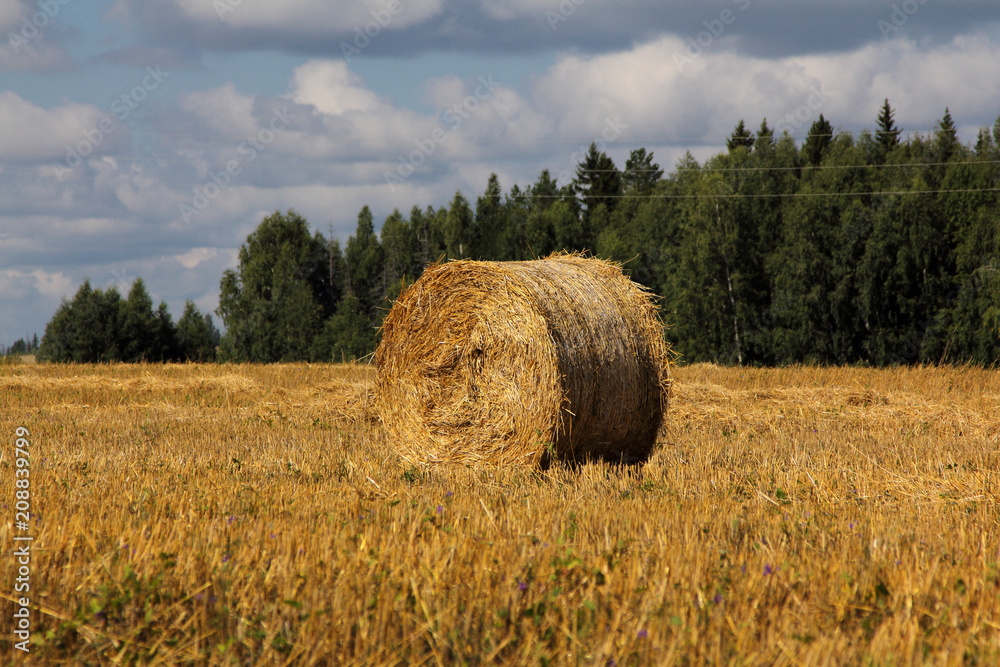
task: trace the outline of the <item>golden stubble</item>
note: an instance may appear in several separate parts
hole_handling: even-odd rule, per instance
[[[656,449],[645,467],[626,469],[598,464],[538,471],[526,466],[413,466],[386,439],[370,405],[375,373],[369,365],[20,365],[0,367],[0,432],[8,434],[0,459],[0,493],[13,498],[15,428],[29,428],[32,452],[31,664],[141,662],[379,665],[433,664],[635,664],[829,665],[994,664],[1000,657],[1000,373],[973,368],[823,368],[747,369],[704,365],[672,367],[673,399]],[[13,507],[7,499],[0,540],[12,545]],[[2,634],[0,654],[13,655],[12,634]],[[3,596],[13,598],[13,574],[7,574]],[[15,571],[9,552],[3,572]]]

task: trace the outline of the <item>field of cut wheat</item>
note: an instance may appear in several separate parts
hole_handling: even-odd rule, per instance
[[[0,365],[0,476],[3,606],[0,663],[176,663],[312,665],[838,665],[999,664],[1000,646],[1000,373],[972,368],[833,369],[829,368],[743,369],[699,365],[674,368],[674,394],[657,450],[644,468],[624,469],[595,464],[578,468],[416,467],[403,463],[368,408],[365,393],[374,380],[370,367],[318,365]],[[18,522],[16,493],[29,478],[30,522]],[[27,575],[13,553],[30,542]],[[26,432],[27,458],[17,455],[18,428]],[[14,630],[28,626],[27,654]]]

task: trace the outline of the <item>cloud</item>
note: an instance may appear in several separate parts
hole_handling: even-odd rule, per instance
[[[86,133],[93,133],[105,114],[92,105],[70,103],[47,109],[38,106],[24,99],[13,91],[0,91],[0,162],[15,162],[55,161],[64,156],[67,147],[86,140]],[[109,144],[93,147],[98,154],[109,149]]]
[[[1000,56],[1000,45],[983,33],[956,37],[949,43],[929,48],[907,39],[875,43],[845,54],[819,54],[778,58],[750,57],[735,51],[707,48],[693,58],[686,42],[674,37],[664,37],[623,52],[590,57],[566,55],[535,82],[531,97],[548,117],[559,119],[559,134],[578,135],[598,127],[604,118],[619,116],[630,126],[626,140],[635,143],[691,145],[707,139],[717,150],[740,117],[752,123],[767,116],[772,126],[787,119],[819,92],[821,108],[811,110],[810,118],[786,126],[793,134],[804,135],[820,111],[840,129],[855,130],[873,127],[882,100],[887,97],[898,111],[897,121],[914,129],[929,129],[928,122],[941,117],[947,104],[957,118],[968,115],[987,123],[1000,93],[1000,80],[990,72]]]
[[[66,29],[60,28],[58,19],[64,4],[57,2],[37,4],[24,0],[0,0],[0,71],[48,72],[73,68],[72,60],[60,42],[66,37]]]
[[[315,57],[344,57],[345,48],[361,46],[365,55],[398,56],[452,51],[519,54],[571,50],[593,54],[619,51],[664,35],[687,39],[718,26],[722,12],[731,12],[737,19],[724,23],[724,40],[737,45],[744,54],[766,57],[849,51],[886,38],[879,21],[887,21],[894,29],[890,35],[939,44],[967,31],[999,25],[995,8],[980,0],[916,1],[881,4],[860,0],[822,0],[805,5],[791,0],[725,0],[708,4],[687,0],[665,3],[655,0],[489,0],[370,0],[363,2],[296,0],[285,3],[253,3],[236,0],[165,0],[153,4],[142,0],[117,0],[115,14],[128,15],[144,34],[144,41],[172,47],[182,44],[198,49],[229,51],[272,49]],[[892,23],[895,6],[902,14],[901,25]]]
[[[0,271],[0,290],[9,298],[23,298],[37,293],[49,298],[59,299],[75,287],[70,279],[61,272],[50,273],[39,269],[28,272],[10,270]]]
[[[195,247],[185,253],[175,256],[175,259],[187,269],[192,269],[207,260],[216,257],[218,253],[218,248]]]
[[[341,61],[327,61],[313,60],[296,69],[294,73],[292,99],[301,104],[311,104],[322,114],[341,115],[348,111],[370,112],[384,106],[374,93],[364,87],[361,78],[349,70],[346,63]]]

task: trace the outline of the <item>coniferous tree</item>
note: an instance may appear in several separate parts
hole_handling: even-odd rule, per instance
[[[833,137],[833,127],[824,117],[822,112],[816,122],[812,124],[806,141],[803,147],[803,152],[808,163],[814,166],[820,166],[827,147],[831,144]]]
[[[644,147],[631,151],[622,176],[623,193],[636,192],[640,194],[648,194],[656,184],[663,177],[663,172],[659,165],[653,162],[653,152],[647,153]]]
[[[374,317],[376,308],[382,304],[386,288],[383,269],[384,251],[374,231],[373,217],[370,209],[366,204],[358,214],[356,232],[348,239],[345,249],[347,295],[354,295],[360,303],[363,310]]]
[[[450,258],[467,258],[472,249],[472,242],[474,238],[474,231],[473,227],[474,221],[473,215],[467,199],[457,190],[444,216],[442,229],[446,255]]]
[[[499,254],[494,258],[501,261],[529,260],[530,256],[525,239],[526,227],[532,204],[530,190],[524,191],[515,183],[505,197],[502,211],[505,221],[504,225],[505,235],[501,242]]]
[[[386,292],[408,274],[413,263],[411,253],[414,246],[411,228],[397,208],[385,220],[380,231],[380,236],[384,259],[383,264],[383,283]]]
[[[118,361],[121,357],[120,347],[122,340],[120,335],[123,313],[123,302],[116,288],[112,287],[106,290],[92,288],[89,280],[85,280],[71,301],[64,300],[48,324],[40,346],[40,358],[58,362],[95,363]]]
[[[751,150],[754,144],[754,138],[751,132],[746,128],[744,120],[741,119],[727,141],[727,147],[730,153],[741,147]]]
[[[761,121],[761,125],[756,134],[756,137],[754,141],[754,150],[759,152],[768,150],[774,147],[775,143],[773,133],[773,129],[769,127],[765,118]]]
[[[582,218],[581,237],[573,240],[570,246],[580,250],[593,247],[593,242],[602,230],[602,222],[614,209],[622,192],[622,175],[610,157],[597,149],[596,144],[592,142],[585,157],[577,166],[575,178],[572,185],[584,208]],[[604,216],[595,216],[600,206],[604,207]]]
[[[539,208],[543,209],[552,205],[556,200],[560,198],[560,189],[557,184],[556,180],[552,178],[548,169],[544,169],[540,174],[538,179],[530,189],[529,194],[531,201],[531,208],[535,209]]]
[[[478,259],[500,259],[504,252],[504,248],[510,241],[507,229],[502,198],[502,192],[497,175],[491,172],[484,194],[477,199],[473,225],[474,229],[474,240],[471,254]]]
[[[202,314],[193,301],[187,299],[183,314],[177,323],[176,329],[178,353],[179,360],[193,362],[211,362],[215,360],[217,347],[221,337],[219,332],[214,325],[210,314]]]
[[[958,144],[957,132],[949,110],[946,108],[944,117],[939,122],[938,127],[934,137],[934,155],[935,161],[942,163],[947,162],[954,153]]]
[[[152,305],[152,301],[141,278],[136,278],[123,305],[122,328],[119,334],[121,360],[127,362],[162,360],[162,351],[159,347],[157,318]]]
[[[161,301],[154,314],[153,339],[153,344],[148,357],[148,361],[165,362],[180,359],[176,327],[172,320],[166,303]]]
[[[876,135],[878,142],[883,148],[886,154],[900,144],[899,136],[901,130],[894,124],[894,111],[886,98],[877,119],[878,130]]]

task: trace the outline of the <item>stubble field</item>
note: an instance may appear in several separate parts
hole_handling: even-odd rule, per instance
[[[998,664],[1000,653],[1000,372],[969,368],[858,369],[836,368],[744,369],[699,365],[674,368],[674,395],[659,448],[645,467],[625,470],[600,464],[571,469],[422,469],[400,462],[364,403],[374,373],[368,366],[304,365],[260,366],[170,365],[0,365],[0,474],[3,610],[0,663],[155,663],[379,665],[818,665]],[[33,535],[30,569],[31,653],[17,651],[12,633],[17,565],[11,553],[14,535]],[[16,428],[30,431],[30,529],[15,530]]]

